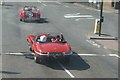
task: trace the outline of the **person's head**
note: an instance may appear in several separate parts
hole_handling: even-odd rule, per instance
[[[53,42],[57,39],[54,37],[52,37],[51,40]]]
[[[56,37],[57,40],[60,40],[60,36],[58,34]]]

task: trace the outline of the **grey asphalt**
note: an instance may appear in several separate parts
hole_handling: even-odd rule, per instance
[[[7,4],[2,7],[2,54],[3,52],[2,59],[2,69],[1,73],[3,74],[2,77],[5,78],[71,78],[63,69],[59,64],[60,63],[67,69],[71,72],[71,74],[75,76],[75,78],[117,78],[118,76],[118,58],[116,57],[104,56],[81,56],[77,55],[71,57],[71,61],[68,65],[63,62],[55,59],[51,60],[49,60],[46,64],[40,65],[42,64],[36,64],[32,58],[34,57],[30,55],[24,55],[20,56],[16,55],[3,55],[6,53],[21,53],[25,54],[27,53],[31,53],[28,48],[27,42],[26,41],[26,37],[30,34],[35,34],[41,32],[58,32],[63,33],[65,37],[70,44],[75,55],[76,54],[92,54],[103,55],[115,53],[102,49],[103,48],[98,48],[94,46],[87,42],[86,43],[87,38],[86,36],[92,32],[94,28],[94,19],[81,19],[78,21],[76,21],[77,18],[66,19],[64,16],[66,14],[78,13],[88,15],[92,15],[95,19],[99,16],[97,11],[85,9],[71,4],[65,3],[59,4],[54,2],[48,3],[17,3],[13,2],[15,3],[5,3]],[[42,21],[40,23],[32,22],[20,22],[18,16],[19,9],[26,5],[35,5],[40,9]],[[103,24],[107,27],[104,27],[106,30],[105,31],[103,30],[106,34],[110,34],[114,36],[117,36],[117,32],[115,32],[117,29],[117,22],[116,17],[117,19],[117,14],[107,13],[105,13],[106,23]],[[106,29],[109,27],[111,27],[111,31],[110,31]],[[68,6],[70,7],[65,7]]]

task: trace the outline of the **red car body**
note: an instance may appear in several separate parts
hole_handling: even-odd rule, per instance
[[[19,14],[20,21],[29,20],[39,20],[40,18],[40,10],[36,8],[38,7],[33,6],[25,6],[25,7],[20,9]]]
[[[61,57],[65,60],[64,61],[68,63],[70,60],[70,56],[72,53],[71,48],[67,41],[65,41],[63,35],[62,34],[58,35],[61,37],[58,39],[62,39],[58,42],[52,42],[51,43],[50,38],[55,37],[56,37],[56,35],[48,34],[42,34],[40,35],[35,36],[33,35],[29,35],[27,38],[28,43],[29,45],[30,51],[33,51],[35,56],[35,58],[34,56],[35,60],[37,63],[41,61],[42,63],[42,59],[46,57]],[[40,42],[36,40],[41,36],[43,36],[44,35],[48,38],[47,39],[50,39],[48,41],[46,40],[46,42]]]

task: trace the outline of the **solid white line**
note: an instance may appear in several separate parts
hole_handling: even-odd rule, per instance
[[[59,2],[57,1],[49,1],[39,0],[37,1],[44,2]]]
[[[97,54],[72,54],[74,55],[85,56],[97,56]]]
[[[56,2],[56,3],[61,4],[60,2]]]
[[[83,18],[94,17],[91,15],[68,15],[70,16],[66,15],[63,17],[68,18],[75,18],[79,17]]]
[[[76,77],[72,75],[69,70],[67,70],[59,61],[58,63],[65,71],[65,72],[69,74],[71,78],[75,78]]]
[[[75,56],[79,55],[80,56],[102,56],[115,57],[120,58],[120,56],[116,54],[72,54]],[[3,53],[1,54],[12,55],[20,55],[29,54],[36,55],[33,53]]]
[[[120,58],[120,56],[116,54],[109,54],[109,56],[114,56],[118,58]]]
[[[105,54],[107,55],[103,54],[72,54],[75,56],[79,55],[80,56],[102,56],[115,57],[120,58],[120,56],[116,54],[107,54],[109,55]]]
[[[94,18],[79,18],[74,21],[76,21],[88,19],[88,20],[91,19],[89,20],[94,19],[96,18]]]

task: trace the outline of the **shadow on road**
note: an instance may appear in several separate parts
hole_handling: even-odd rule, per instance
[[[41,18],[38,20],[26,20],[23,22],[28,23],[49,23],[48,19],[46,18]]]
[[[66,63],[61,59],[49,58],[45,58],[43,64],[41,64],[39,65],[43,65],[50,68],[57,70],[63,70],[63,68],[59,65],[59,61],[66,69],[71,70],[86,70],[90,68],[90,65],[78,55],[77,54],[76,52],[73,52],[74,55],[71,55],[70,59],[70,63]],[[29,59],[33,59],[34,61],[34,56],[29,54],[30,55],[25,55],[25,58]]]
[[[62,70],[64,69],[60,66],[63,65],[66,69],[71,70],[81,70],[79,71],[84,70],[86,70],[90,68],[90,65],[83,59],[75,52],[74,51],[72,56],[71,54],[70,61],[69,63],[66,63],[62,60],[64,59],[58,58],[54,58],[52,57],[48,58],[48,57],[43,59],[43,63],[42,64],[38,63],[33,62],[36,64],[43,65],[46,67],[47,67],[57,70]],[[24,54],[22,55],[15,55],[18,56],[23,56],[27,59],[34,60],[34,55],[28,52],[20,52]]]
[[[73,55],[71,56],[71,60],[69,64],[67,64],[63,62],[60,62],[69,70],[86,70],[90,68],[90,65],[83,59],[78,55],[77,54],[76,52],[73,52]]]
[[[0,73],[7,74],[21,74],[17,72],[16,72],[4,71],[0,71]]]

